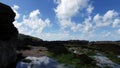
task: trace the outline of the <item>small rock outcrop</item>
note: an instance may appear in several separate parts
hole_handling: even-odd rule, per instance
[[[18,33],[17,28],[15,28],[14,24],[12,22],[14,21],[15,15],[14,11],[11,9],[12,8],[2,3],[0,3],[0,68],[5,68],[9,65],[15,62],[16,60],[16,52],[15,48],[16,50],[15,46],[15,42],[17,39]]]

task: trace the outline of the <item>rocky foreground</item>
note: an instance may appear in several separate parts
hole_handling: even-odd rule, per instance
[[[118,61],[118,63],[112,60],[111,60],[111,58],[109,58],[109,56],[106,56],[110,54],[107,52],[108,54],[106,54],[107,49],[104,53],[103,51],[100,51],[96,49],[90,48],[90,47],[84,47],[82,46],[82,47],[80,46],[79,47],[78,46],[76,47],[76,46],[73,46],[73,44],[71,45],[71,47],[65,44],[65,46],[62,45],[60,45],[60,43],[59,44],[56,43],[56,45],[54,45],[53,46],[51,44],[53,44],[53,43],[49,43],[49,45],[47,44],[47,45],[43,45],[43,43],[42,43],[42,45],[38,46],[35,45],[33,46],[33,45],[30,45],[26,47],[26,49],[22,49],[17,51],[18,53],[22,53],[22,56],[24,56],[24,58],[19,61],[17,65],[17,68],[22,68],[21,66],[23,66],[23,68],[29,68],[29,67],[31,68],[34,67],[34,68],[40,68],[41,66],[43,66],[43,68],[47,68],[48,67],[49,68],[50,66],[49,66],[49,63],[54,66],[55,65],[55,67],[52,68],[59,68],[59,67],[62,67],[62,68],[79,68],[79,67],[83,67],[83,68],[105,68],[105,67],[110,67],[110,68],[119,68],[120,67],[119,61],[120,60],[118,55],[115,55],[114,51],[113,51],[114,54],[112,56],[116,56],[115,58],[112,59],[114,59],[117,58]],[[50,62],[46,64],[46,62]],[[46,43],[44,42],[44,44],[46,44],[47,42]],[[51,56],[51,53],[52,53],[52,56]],[[52,60],[52,62],[50,60]],[[61,63],[61,61],[63,62]],[[77,64],[77,66],[75,66]],[[43,42],[43,41],[40,41]],[[118,59],[117,56],[118,56]],[[45,59],[45,58],[47,58]],[[46,67],[46,66],[48,66]],[[74,44],[75,45],[75,44]],[[80,44],[79,44],[80,45]],[[43,46],[42,45],[43,45]],[[47,46],[48,45],[48,46]],[[58,45],[58,46],[57,45]],[[66,49],[67,48],[67,49]],[[112,51],[111,51],[112,52]],[[116,53],[117,54],[117,53]],[[80,66],[79,66],[80,65]]]

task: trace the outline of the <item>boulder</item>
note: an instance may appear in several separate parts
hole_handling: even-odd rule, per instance
[[[12,22],[14,21],[15,15],[14,11],[8,6],[4,4],[0,3],[0,68],[5,68],[9,65],[15,62],[16,60],[16,50],[15,43],[17,40],[18,33],[17,28],[15,28],[14,24]]]

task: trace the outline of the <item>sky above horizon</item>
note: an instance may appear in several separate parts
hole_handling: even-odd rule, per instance
[[[81,40],[100,41],[105,41],[103,40],[113,41],[120,40],[120,7],[119,9],[120,4],[120,0],[0,0],[0,2],[1,2],[8,5],[13,9],[16,14],[15,21],[13,22],[16,27],[18,28],[19,32],[20,33],[33,36],[38,37],[44,40],[50,40],[48,41],[57,40]]]

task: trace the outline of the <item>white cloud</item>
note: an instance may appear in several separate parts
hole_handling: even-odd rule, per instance
[[[59,5],[55,8],[54,12],[55,11],[57,17],[60,24],[62,30],[65,30],[67,28],[75,32],[77,32],[78,31],[83,33],[87,35],[89,34],[93,34],[91,32],[95,31],[94,30],[94,28],[92,24],[91,25],[92,18],[91,20],[91,16],[87,16],[89,17],[87,18],[82,22],[77,23],[73,21],[70,20],[74,17],[74,16],[78,14],[78,12],[85,10],[84,9],[88,12],[85,13],[91,14],[94,8],[92,5],[93,4],[88,4],[89,0],[57,0],[53,1],[55,2]]]
[[[60,2],[59,4],[58,2],[58,5],[56,9],[55,10],[56,14],[59,20],[60,19],[68,19],[76,15],[79,11],[80,10],[81,10],[87,6],[88,0],[56,0]]]
[[[16,11],[17,9],[18,11],[19,7],[18,5],[14,5],[13,7]]]
[[[117,19],[118,14],[119,13],[113,10],[110,10],[106,12],[103,16],[98,14],[95,15],[93,19],[93,22],[96,23],[96,27],[108,26],[112,24],[114,21],[116,17]]]
[[[118,12],[117,12],[114,10],[108,10],[105,14],[101,15],[99,14],[95,14],[97,15],[93,16],[93,18],[90,16],[87,17],[89,18],[85,18],[83,22],[82,21],[80,25],[80,23],[78,24],[74,24],[76,23],[72,22],[72,26],[71,26],[73,31],[79,31],[83,34],[85,34],[83,36],[91,38],[90,37],[96,38],[95,37],[96,34],[92,34],[97,32],[96,31],[98,28],[99,26],[99,29],[102,29],[103,26],[108,26],[112,27],[114,24],[114,26],[118,26],[118,25],[120,21],[119,17]],[[104,40],[106,36],[107,37],[111,36],[111,33],[112,31],[108,32],[103,33],[105,34],[102,33],[102,35],[98,35],[102,38],[103,36]]]
[[[43,32],[43,30],[51,25],[51,21],[47,18],[43,20],[40,16],[41,12],[37,9],[31,12],[27,15],[21,16],[23,18],[21,22],[15,21],[14,23],[15,25],[18,29],[20,33],[22,33],[38,37],[44,40],[62,40],[77,39],[96,40],[100,40],[109,39],[109,35],[111,38],[112,34],[112,31],[108,32],[103,32],[105,33],[98,34],[95,32],[98,28],[102,29],[102,27],[106,26],[110,26],[116,28],[120,23],[120,19],[118,14],[119,13],[114,10],[109,10],[104,14],[103,15],[99,14],[99,13],[94,16],[91,15],[92,11],[93,13],[94,7],[90,4],[87,3],[90,1],[86,0],[73,0],[75,1],[69,0],[57,0],[55,1],[58,5],[54,10],[56,14],[56,16],[58,20],[60,25],[61,31],[58,28],[58,33],[57,31],[53,33],[49,32],[47,33]],[[83,11],[82,10],[88,11],[84,14],[87,14],[86,18],[82,21],[78,22],[73,21],[72,19],[79,11]],[[17,6],[13,6],[15,11],[17,15],[17,19],[19,18],[20,14],[18,12],[19,6],[15,5]],[[114,30],[118,33],[114,34],[116,36],[116,34],[120,34],[120,29],[118,30]],[[114,37],[117,38],[119,38],[118,37]],[[69,32],[72,31],[74,32]],[[75,34],[76,33],[78,34]]]
[[[79,23],[80,24],[75,24],[75,22],[73,26],[72,24],[71,30],[75,32],[80,31],[82,31],[83,25]]]
[[[93,21],[98,25],[96,26],[101,25],[102,16],[101,16],[98,14],[96,14],[93,19]]]
[[[15,5],[12,7],[13,11],[17,14],[16,15],[15,19],[18,19],[20,16],[19,12],[18,14],[18,9],[21,8],[17,5]]]
[[[76,22],[72,21],[71,22],[72,17],[73,17],[80,11],[81,11],[86,8],[89,14],[90,13],[91,13],[93,9],[92,5],[87,6],[89,5],[88,4],[89,0],[55,0],[55,2],[59,5],[55,8],[55,12],[59,22],[62,29],[64,29],[68,27],[69,28],[73,31],[81,31],[81,27],[83,27],[83,25],[81,24],[76,24]]]
[[[87,9],[86,9],[89,14],[91,14],[94,8],[92,5],[89,5]]]
[[[40,13],[41,12],[37,9],[29,13],[29,15],[24,15],[22,21],[20,22],[16,21],[18,20],[14,21],[14,25],[18,28],[19,32],[20,33],[21,33],[34,36],[38,34],[41,34],[43,30],[47,27],[49,27],[51,23],[49,22],[51,22],[48,18],[44,20],[39,17]],[[14,9],[18,9],[16,11],[18,15],[19,13],[17,11],[19,8],[16,6],[18,5],[14,6]],[[19,17],[18,16],[18,18],[19,18]]]
[[[104,31],[101,33],[102,37],[110,37],[110,35],[113,35],[111,34],[113,33]]]
[[[93,27],[91,23],[91,17],[87,17],[89,18],[86,18],[84,22],[83,33],[87,33],[92,31]]]
[[[120,25],[120,19],[115,19],[112,26],[114,28],[119,25]]]
[[[34,18],[38,16],[40,13],[40,12],[37,8],[37,10],[31,12],[29,16],[30,18]]]
[[[118,14],[117,12],[113,10],[110,10],[106,12],[103,17],[103,20],[106,21],[110,20],[119,15]]]
[[[120,29],[119,30],[118,28],[117,33],[120,34]]]
[[[35,10],[34,11],[30,13],[28,18],[24,17],[23,22],[26,26],[32,29],[41,29],[42,32],[43,28],[50,25],[50,20],[49,19],[45,19],[45,21],[40,18],[39,19],[39,14],[36,14],[36,12],[34,12],[38,10]],[[36,15],[31,15],[31,14],[35,14]]]

